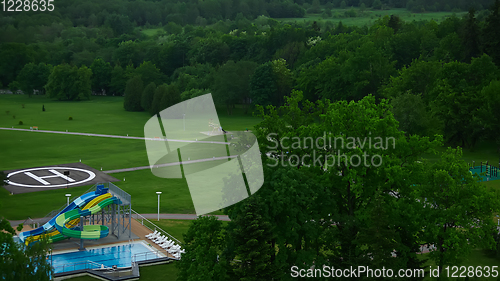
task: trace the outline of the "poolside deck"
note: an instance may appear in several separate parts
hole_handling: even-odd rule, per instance
[[[157,245],[158,244],[153,243],[145,237],[147,235],[151,233],[151,232],[148,228],[144,226],[138,221],[132,218],[132,222],[131,227],[133,233],[139,237],[139,239],[147,241],[151,247],[153,247],[158,250],[162,253],[169,257],[174,257],[164,249]]]
[[[110,245],[131,241],[139,240],[143,240],[147,243],[152,247],[158,250],[163,254],[168,257],[174,258],[164,249],[149,240],[145,236],[151,232],[148,228],[144,226],[138,221],[132,218],[131,221],[131,229],[132,235],[129,239],[128,235],[122,235],[118,240],[114,235],[110,235],[104,238],[96,240],[84,240],[84,247],[90,247]],[[78,250],[80,241],[80,239],[72,238],[52,244],[52,248],[54,253],[63,251],[65,252],[73,250]],[[32,230],[33,228],[29,225],[23,225],[22,231],[16,231],[17,234],[24,231]]]

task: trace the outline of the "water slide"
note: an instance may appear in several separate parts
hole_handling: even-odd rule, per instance
[[[112,198],[107,198],[97,203],[96,205],[84,210],[78,209],[74,209],[57,216],[55,224],[56,229],[63,235],[74,238],[85,239],[99,239],[105,237],[109,234],[109,227],[102,225],[87,225],[83,226],[83,229],[70,229],[65,226],[69,222],[79,218],[82,216],[86,216],[94,214],[99,212],[105,207],[111,204],[119,204],[121,203],[119,199],[115,197],[110,197]]]
[[[27,237],[36,236],[49,232],[54,229],[56,220],[58,216],[67,212],[84,206],[95,198],[104,193],[105,191],[99,188],[98,190],[84,194],[76,199],[67,206],[60,212],[50,220],[46,223],[40,227],[33,230],[23,232],[19,234],[19,238],[21,242],[25,243]]]
[[[49,239],[49,243],[51,243],[55,242],[69,238],[69,237],[63,235],[55,228],[54,227],[53,231],[47,234]],[[97,197],[92,200],[87,204],[85,206],[83,209],[84,210],[88,209],[96,205],[100,202],[113,196],[109,193],[105,193]],[[25,242],[27,245],[33,242],[35,242],[39,240],[43,235],[34,235],[36,236],[31,236],[27,238]],[[68,228],[72,228],[78,226],[79,222],[80,222],[80,218],[78,218],[68,222],[65,226]]]

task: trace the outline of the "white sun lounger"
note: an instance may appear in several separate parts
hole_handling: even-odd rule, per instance
[[[154,237],[158,234],[158,232],[156,229],[154,233],[151,233],[147,235],[144,236],[149,239],[150,239]]]

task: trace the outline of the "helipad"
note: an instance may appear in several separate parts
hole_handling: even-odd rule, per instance
[[[56,189],[65,188],[69,188],[77,186],[90,185],[101,182],[111,182],[120,181],[115,178],[82,163],[72,163],[68,164],[54,165],[49,166],[29,168],[8,171],[4,171],[8,178],[6,182],[3,183],[5,188],[10,192],[14,194]]]

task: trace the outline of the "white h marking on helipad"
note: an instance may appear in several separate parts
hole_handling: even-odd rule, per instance
[[[41,176],[37,176],[30,172],[25,172],[23,173],[30,177],[45,185],[49,185],[51,184],[43,179],[48,178],[60,177],[64,179],[69,182],[74,182],[75,180],[55,170],[51,169],[47,171],[49,171],[53,173],[55,175]]]

